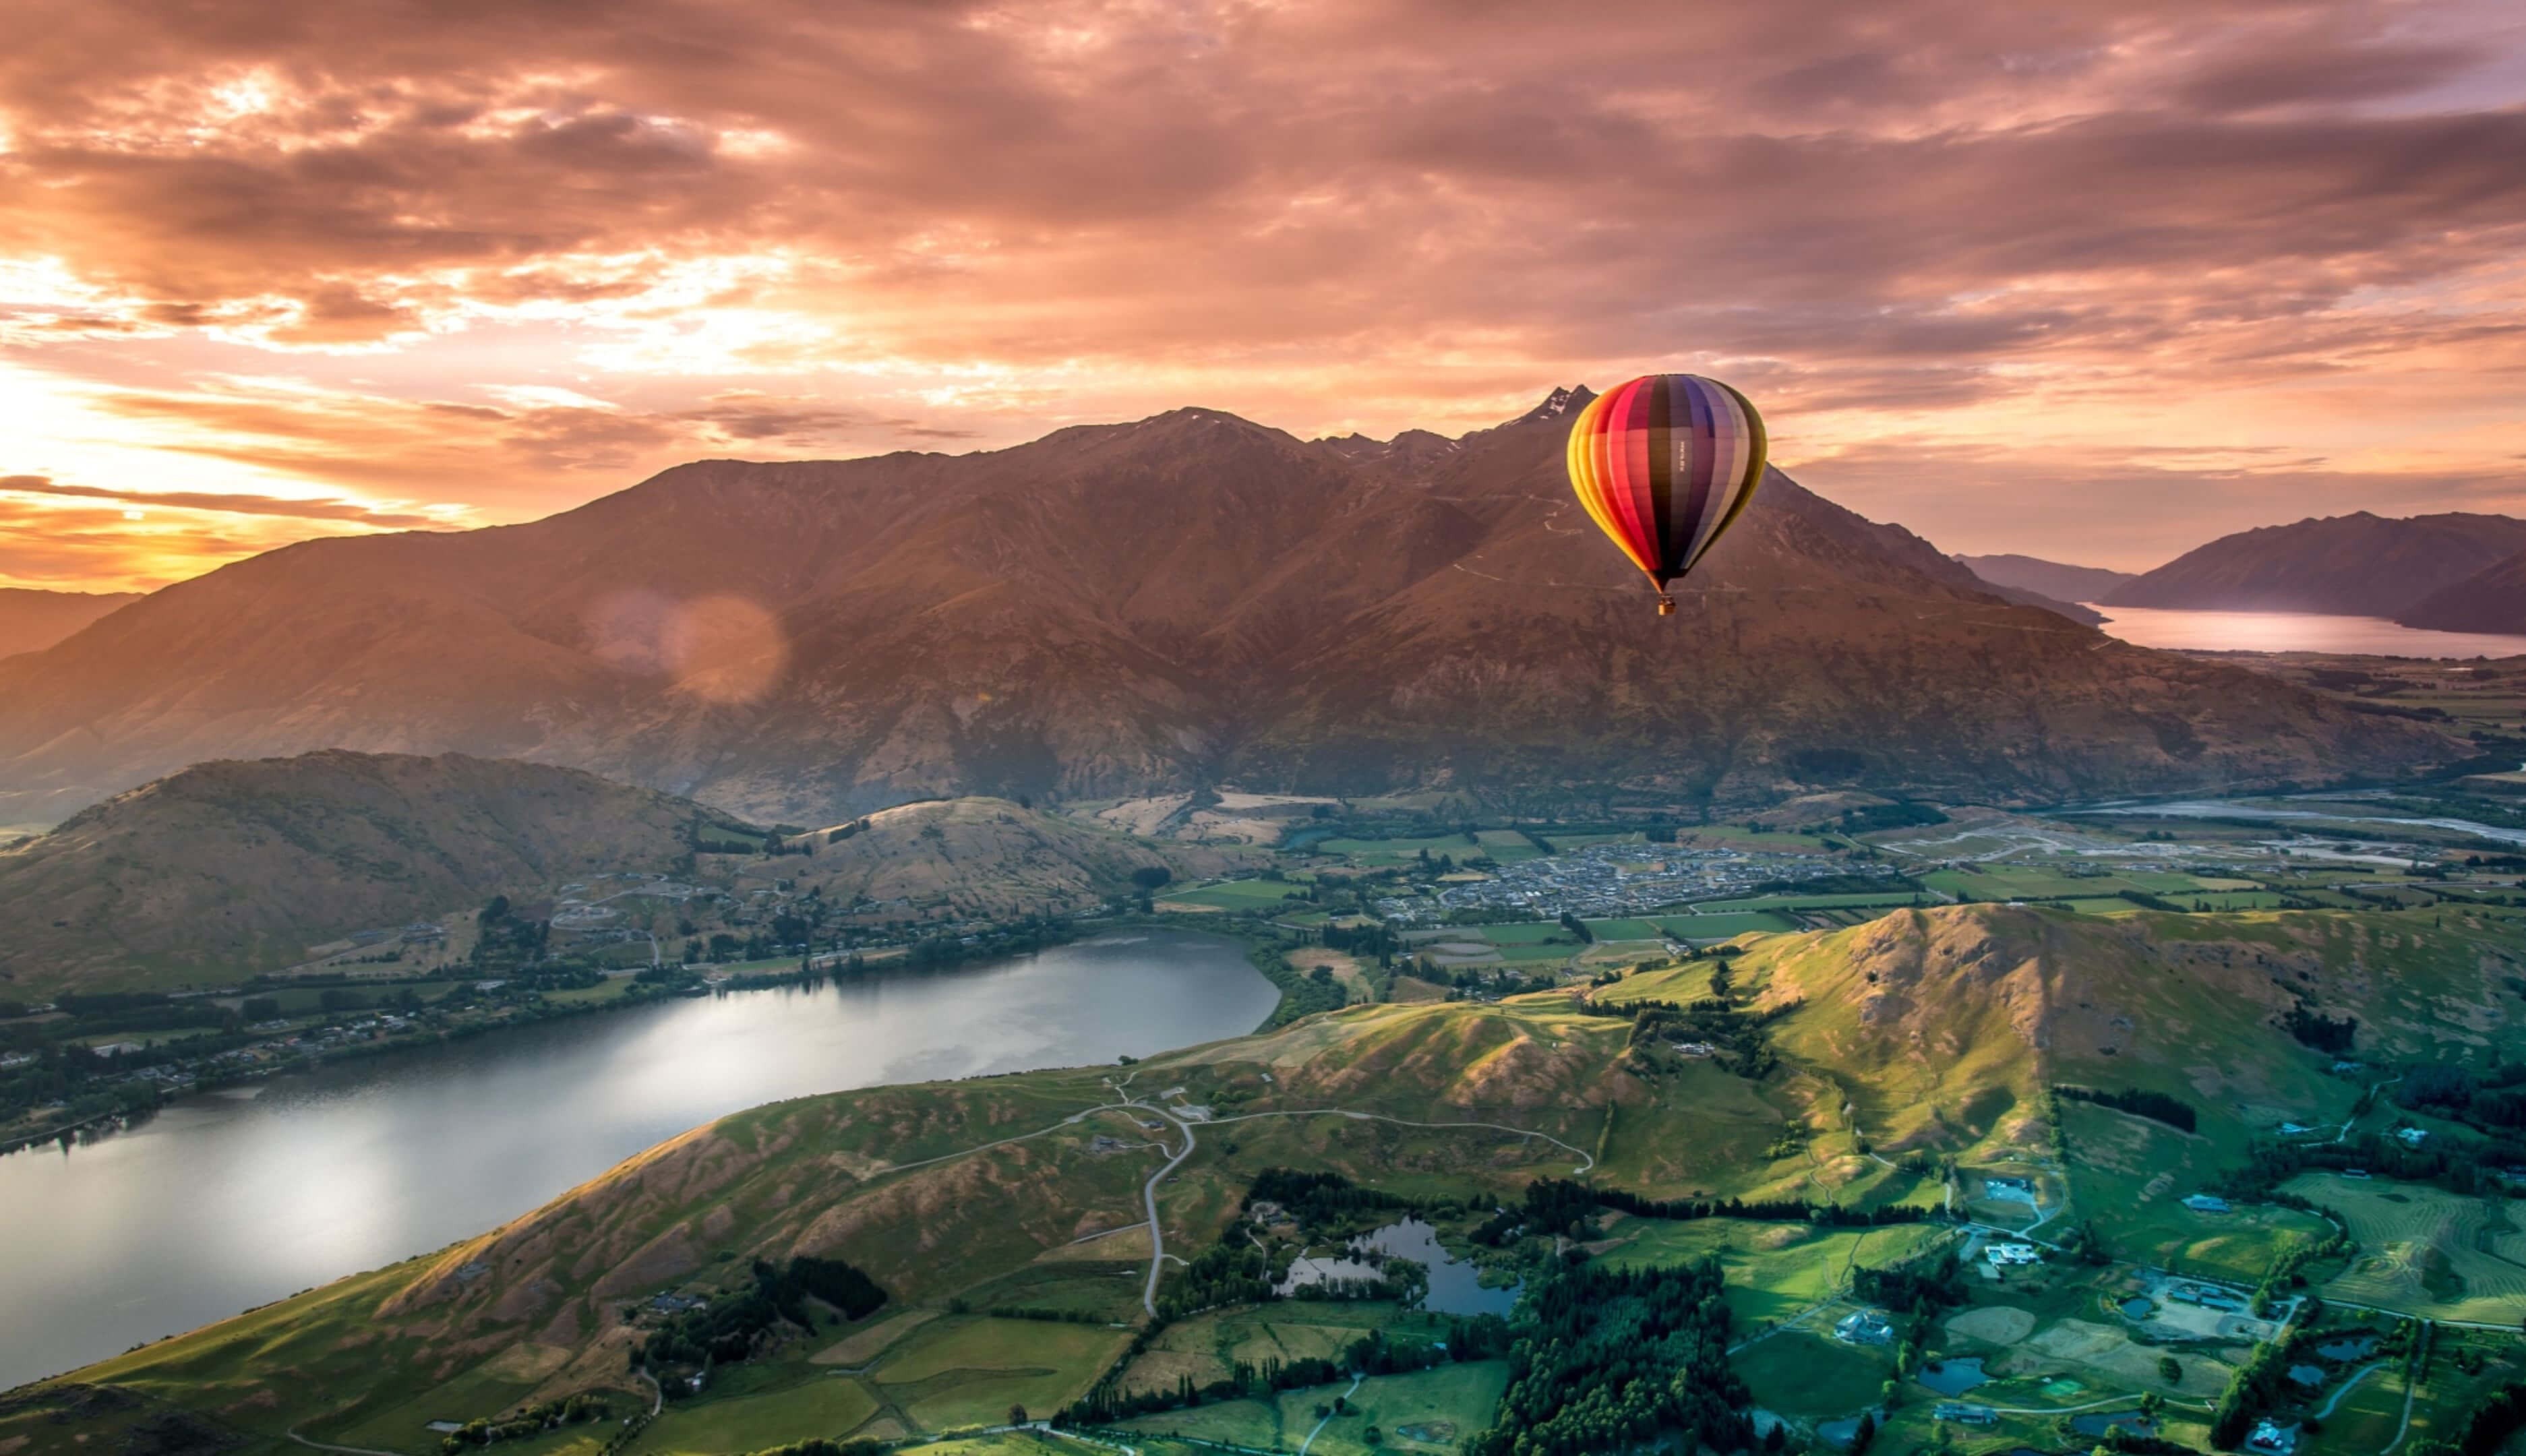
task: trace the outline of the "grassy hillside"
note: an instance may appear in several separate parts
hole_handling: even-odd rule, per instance
[[[889,1302],[856,1324],[824,1318],[729,1367],[632,1439],[632,1452],[740,1452],[813,1435],[901,1436],[997,1421],[1013,1403],[1040,1415],[1079,1396],[1129,1349],[1152,1257],[1142,1188],[1184,1137],[1154,1107],[1183,1109],[1196,1145],[1160,1186],[1158,1229],[1175,1259],[1216,1246],[1263,1169],[1325,1170],[1421,1204],[1464,1256],[1469,1230],[1539,1178],[1578,1178],[1655,1198],[1744,1197],[1864,1209],[1942,1205],[2002,1168],[2037,1180],[2046,1221],[2092,1223],[2117,1255],[2252,1282],[2276,1254],[2328,1231],[2321,1219],[2283,1208],[2203,1223],[2175,1203],[2194,1183],[2235,1170],[2251,1139],[2285,1116],[2348,1118],[2360,1089],[2281,1024],[2301,999],[2356,1021],[2362,1057],[2486,1064],[2519,1048],[2506,978],[2516,928],[2477,918],[2329,914],[2097,918],[1990,905],[1908,911],[1849,930],[1756,939],[1727,967],[1726,1010],[1692,1032],[1637,1015],[1646,1004],[1708,1002],[1716,964],[1705,959],[1505,1001],[1365,1005],[1137,1064],[850,1092],[774,1104],[696,1130],[481,1237],[104,1362],[72,1378],[101,1405],[73,1421],[10,1426],[30,1456],[130,1414],[122,1397],[208,1422],[264,1450],[287,1435],[421,1456],[437,1448],[428,1421],[476,1419],[582,1391],[603,1392],[618,1416],[649,1404],[631,1353],[658,1326],[648,1301],[664,1291],[729,1299],[760,1259],[844,1258],[883,1284]],[[2235,1349],[2188,1349],[2192,1383],[2152,1385],[2158,1361],[2108,1324],[2134,1274],[2067,1263],[1970,1290],[1972,1338],[2036,1400],[2084,1410],[2066,1390],[2213,1390]],[[1741,1321],[1831,1321],[1851,1270],[1941,1246],[1935,1227],[1844,1231],[1771,1223],[1606,1217],[1591,1249],[1623,1267],[1719,1256]],[[1389,1304],[1237,1306],[1179,1325],[1127,1364],[1123,1389],[1155,1389],[1237,1359],[1323,1354],[1361,1329],[1444,1333]],[[1740,1370],[1804,1420],[1832,1417],[1888,1377],[1888,1359],[1793,1330],[1748,1347]],[[2440,1247],[2486,1275],[2515,1241],[2478,1208],[2363,1205],[2357,1236]],[[1376,1386],[1377,1410],[1424,1434],[1467,1432],[1500,1367],[1479,1361]],[[1142,1431],[1295,1446],[1321,1394],[1137,1419]],[[2156,1090],[2198,1111],[2194,1131],[2053,1094],[2059,1084]],[[2372,1290],[2449,1294],[2425,1251],[2349,1267]],[[571,1428],[533,1438],[535,1453],[597,1447]],[[1320,1448],[1365,1448],[1355,1412]],[[1801,1397],[1787,1389],[1826,1364],[1851,1368]],[[2495,1303],[2515,1292],[2487,1278],[2472,1292]],[[1189,1277],[1165,1263],[1162,1295]]]

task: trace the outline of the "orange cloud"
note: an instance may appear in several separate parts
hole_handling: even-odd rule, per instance
[[[165,0],[27,0],[0,68],[0,350],[77,387],[91,423],[23,468],[112,488],[83,439],[136,430],[153,450],[315,493],[391,491],[509,520],[576,502],[694,453],[841,453],[1014,439],[1203,398],[1303,432],[1476,427],[1518,410],[1546,384],[1681,365],[1730,376],[1766,404],[1785,462],[1824,488],[1960,548],[2080,550],[2107,524],[2138,557],[2170,555],[2209,532],[2186,511],[2135,520],[2107,490],[2016,482],[2157,478],[2169,448],[2295,451],[2315,490],[2389,511],[2453,504],[2514,469],[2526,399],[2526,25],[2500,0],[2383,10],[2362,0],[2094,0],[2031,7],[1913,0],[1893,13],[1827,0],[1732,7],[1621,4],[1563,14],[1465,0],[879,5],[632,0],[621,5],[191,7]],[[2178,471],[2206,509],[2264,507],[2236,477]]]

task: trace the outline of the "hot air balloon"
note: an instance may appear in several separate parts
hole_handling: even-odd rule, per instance
[[[1675,607],[1666,587],[1692,570],[1749,504],[1765,468],[1766,434],[1759,415],[1743,394],[1723,382],[1692,375],[1653,375],[1631,380],[1599,396],[1582,411],[1569,435],[1567,465],[1575,492],[1592,520],[1649,578],[1658,592],[1658,615],[1670,615]]]

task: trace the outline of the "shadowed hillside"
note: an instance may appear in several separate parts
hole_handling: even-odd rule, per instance
[[[493,894],[530,890],[580,874],[622,870],[665,872],[689,855],[695,826],[733,824],[727,817],[681,799],[550,766],[447,755],[435,758],[325,751],[285,760],[206,763],[86,810],[49,833],[0,850],[0,912],[14,928],[0,942],[0,982],[18,992],[227,979],[301,962],[310,946],[345,933],[471,908]]]
[[[2440,630],[2510,634],[2526,632],[2526,551],[2496,562],[2473,575],[2433,592],[2399,613],[2396,620],[2403,626]]]
[[[2243,531],[2219,538],[2110,591],[2098,605],[2148,608],[2275,611],[2396,617],[2440,589],[2455,583],[2526,548],[2526,523],[2506,516],[2455,513],[2397,519],[2362,512]]]

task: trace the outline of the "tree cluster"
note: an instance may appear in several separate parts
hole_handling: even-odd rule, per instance
[[[1720,1265],[1714,1256],[1688,1266],[1623,1271],[1589,1264],[1565,1265],[1532,1295],[1510,1353],[1510,1378],[1492,1426],[1464,1444],[1468,1456],[1571,1456],[1636,1448],[1680,1433],[1687,1449],[1739,1450],[1754,1445],[1748,1392],[1727,1361],[1730,1324]]]
[[[801,1256],[779,1266],[759,1259],[752,1264],[753,1281],[740,1292],[712,1301],[706,1308],[683,1312],[650,1334],[639,1352],[643,1362],[658,1369],[742,1361],[752,1355],[765,1339],[784,1324],[808,1331],[816,1327],[810,1297],[832,1305],[848,1320],[859,1320],[884,1305],[887,1294],[861,1271],[846,1262]]]

